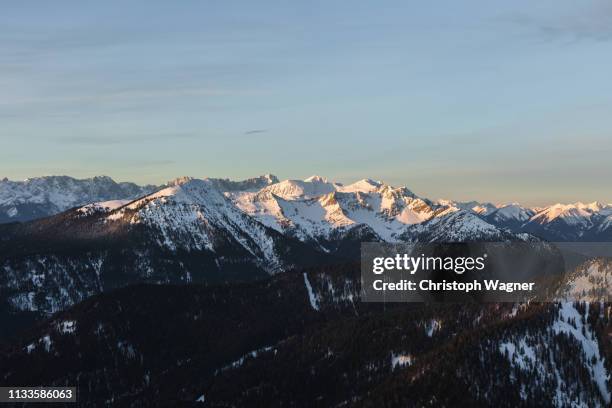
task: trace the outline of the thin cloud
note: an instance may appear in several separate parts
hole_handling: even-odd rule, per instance
[[[518,13],[508,14],[500,17],[500,21],[505,21],[510,23],[532,31],[541,38],[545,40],[565,40],[576,41],[580,40],[603,41],[608,41],[612,40],[612,4],[606,2],[600,1],[583,11],[568,15],[544,16],[536,16],[525,13]]]
[[[174,165],[177,163],[175,160],[161,159],[157,160],[153,159],[154,160],[144,160],[132,162],[128,167],[150,167],[167,166]]]
[[[245,135],[248,135],[257,134],[265,133],[269,130],[265,129],[252,129],[254,130],[249,130],[244,132]]]
[[[156,134],[130,135],[118,136],[67,136],[58,138],[57,141],[61,143],[79,145],[93,145],[97,146],[112,145],[130,143],[135,143],[150,142],[171,139],[192,139],[197,138],[197,134],[193,133],[158,133]]]
[[[75,95],[43,96],[20,98],[15,98],[11,100],[0,101],[0,105],[23,105],[43,103],[78,103],[101,102],[115,102],[135,100],[140,100],[163,99],[174,97],[195,97],[206,96],[215,97],[260,95],[266,92],[259,90],[234,89],[196,88],[186,87],[184,88],[162,89],[142,89],[124,90],[101,93]]]

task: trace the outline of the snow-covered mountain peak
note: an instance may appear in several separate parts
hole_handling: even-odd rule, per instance
[[[264,175],[239,181],[235,181],[228,179],[206,178],[215,184],[219,190],[226,193],[241,192],[255,192],[265,187],[279,182],[278,178],[271,174],[264,174]]]
[[[576,240],[609,241],[610,237],[612,222],[612,207],[598,202],[586,203],[578,202],[571,204],[564,204],[558,203],[544,208],[534,214],[524,225],[526,231],[554,240]]]
[[[190,204],[210,204],[211,200],[225,202],[226,198],[216,187],[212,181],[208,179],[199,179],[188,177],[181,177],[168,183],[167,187],[131,203],[128,207],[132,209],[136,209],[141,207],[145,204],[160,200],[161,202],[165,202],[169,199],[175,203]]]
[[[263,174],[260,178],[265,180],[268,184],[272,184],[280,182],[279,181],[279,179],[274,175],[270,173]]]
[[[492,212],[496,210],[496,206],[490,203],[487,203],[481,204],[480,203],[475,205],[470,209],[475,213],[481,215],[488,215],[492,213]]]
[[[589,223],[591,216],[599,210],[597,206],[590,204],[587,205],[582,203],[566,204],[557,203],[544,209],[532,217],[529,221],[544,224],[550,223],[556,220],[560,220],[564,222],[568,225],[576,226],[579,225],[585,225]]]
[[[514,207],[522,207],[522,205],[518,202],[515,201],[513,202],[498,204],[497,203],[496,208]]]
[[[181,176],[167,182],[166,185],[169,186],[179,186],[191,181],[192,180],[194,180],[194,178],[190,176]]]
[[[320,178],[309,181],[305,180],[285,180],[268,186],[263,188],[259,193],[270,193],[287,200],[302,198],[312,198],[327,194],[337,190],[337,186]]]
[[[452,200],[442,199],[438,199],[435,203],[440,206],[447,207],[451,207],[472,212],[481,216],[486,216],[497,210],[498,208],[497,206],[491,203],[487,202],[483,203],[476,201],[461,202]]]
[[[107,201],[88,204],[76,210],[80,213],[84,215],[88,215],[101,212],[106,213],[117,209],[131,202],[131,200],[111,200]]]
[[[486,241],[499,241],[511,238],[519,239],[519,237],[503,231],[481,219],[475,214],[469,211],[458,209],[455,207],[449,207],[441,213],[424,223],[416,226],[418,230],[423,229],[420,239],[432,242],[458,242],[479,240]]]
[[[71,208],[97,202],[120,199],[133,199],[156,190],[157,186],[139,186],[132,183],[116,182],[108,176],[99,176],[86,179],[77,179],[66,176],[45,176],[26,179],[25,181],[15,181],[7,180],[0,183],[0,222],[15,221],[23,221],[55,214]]]
[[[119,222],[133,226],[144,226],[152,231],[158,245],[174,251],[178,249],[190,250],[205,250],[214,252],[229,245],[237,245],[249,253],[265,262],[264,268],[272,273],[280,267],[280,261],[276,252],[274,239],[263,225],[239,209],[219,188],[214,179],[183,179],[181,181],[117,209],[106,216],[106,222]]]
[[[533,210],[523,207],[517,203],[511,203],[499,206],[495,212],[491,216],[495,218],[498,222],[505,221],[509,221],[524,222],[530,219],[534,214]]]
[[[341,183],[331,182],[326,178],[319,176],[312,176],[304,180],[298,180],[290,179],[271,184],[257,191],[255,195],[250,195],[250,198],[269,199],[273,195],[285,200],[308,199],[320,197],[334,192],[343,193],[375,193],[382,194],[388,197],[408,197],[413,198],[417,197],[407,187],[394,187],[379,181],[375,181],[371,179],[363,179],[351,184],[345,185]],[[231,194],[235,198],[239,195],[245,194]]]
[[[302,240],[322,242],[322,246],[333,237],[343,237],[355,228],[374,233],[380,239],[391,242],[403,241],[410,233],[413,226],[424,223],[436,217],[443,218],[462,210],[453,206],[441,206],[420,198],[405,187],[396,187],[369,179],[364,179],[348,185],[332,183],[320,177],[308,179],[311,181],[295,180],[286,180],[266,187],[257,192],[239,192],[226,194],[237,207],[263,224],[283,233],[295,236]],[[490,232],[482,228],[471,229],[466,227],[464,233]],[[460,217],[457,222],[477,222],[470,218]],[[499,233],[494,227],[481,220],[482,225],[487,225]]]
[[[583,209],[594,212],[598,212],[605,208],[607,206],[597,201],[595,201],[590,203],[586,203],[578,202],[573,204],[574,206],[578,208]]]
[[[304,181],[310,183],[322,183],[326,184],[328,183],[328,179],[317,175],[313,175],[305,179]]]
[[[353,183],[346,186],[343,186],[339,189],[344,192],[367,192],[365,193],[376,191],[383,185],[383,183],[366,178]]]

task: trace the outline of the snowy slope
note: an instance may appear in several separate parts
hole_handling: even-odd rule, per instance
[[[514,229],[520,229],[531,217],[535,215],[535,211],[529,208],[524,207],[517,203],[511,203],[509,204],[499,205],[494,210],[486,212],[488,214],[480,214],[484,220],[494,225],[505,228]]]
[[[511,367],[510,379],[519,386],[521,399],[526,402],[533,398],[534,391],[547,387],[551,406],[558,407],[602,407],[609,406],[611,397],[608,381],[610,377],[606,368],[605,355],[599,343],[595,328],[588,321],[590,304],[586,303],[579,308],[571,302],[561,302],[553,306],[553,320],[542,330],[525,330],[522,334],[511,336],[498,344],[499,354],[506,357]],[[565,348],[572,357],[572,370],[567,370],[566,359],[558,357]],[[583,376],[578,378],[572,377],[577,370],[582,370]],[[589,393],[583,392],[586,387],[594,391]],[[584,383],[580,387],[579,382]]]
[[[428,228],[437,229],[438,233],[430,232],[431,236],[454,238],[463,237],[475,239],[503,235],[499,229],[473,216],[452,217],[453,227],[460,228],[461,232],[441,231],[435,223],[426,223],[435,218],[442,220],[456,212],[463,214],[469,214],[460,208],[444,203],[435,204],[427,200],[418,197],[405,187],[395,187],[368,179],[364,179],[348,185],[333,183],[319,176],[314,176],[304,180],[287,180],[268,186],[257,192],[230,192],[226,194],[236,206],[265,225],[285,234],[291,235],[305,241],[322,241],[341,238],[357,227],[366,227],[384,241],[395,242],[416,239],[416,235],[426,234]],[[422,224],[421,228],[413,227]]]
[[[523,207],[517,203],[511,203],[499,207],[491,214],[491,218],[499,222],[509,221],[513,221],[524,222],[534,215],[534,211],[528,208]]]
[[[159,245],[173,251],[178,249],[191,250],[206,250],[214,252],[228,240],[236,242],[243,248],[257,258],[265,262],[265,269],[274,272],[282,266],[275,251],[275,243],[267,228],[238,209],[223,194],[212,180],[183,178],[171,183],[171,186],[110,212],[105,219],[109,222],[125,222],[135,225],[142,224],[156,231],[156,240]]]
[[[415,226],[412,231],[413,239],[423,242],[448,242],[481,241],[494,241],[523,240],[524,236],[511,234],[509,231],[503,230],[484,221],[476,215],[470,212],[460,210],[454,211],[448,210],[441,216],[437,216],[426,222]]]
[[[537,214],[532,217],[529,221],[535,223],[544,224],[548,224],[552,222],[559,221],[563,222],[569,226],[584,227],[589,227],[592,223],[592,218],[605,208],[604,206],[597,202],[586,204],[579,202],[572,204],[562,204],[558,203],[554,205],[545,208]]]
[[[458,208],[464,210],[469,211],[482,216],[486,216],[497,210],[498,207],[491,203],[485,202],[484,203],[476,201],[462,202],[444,199],[440,199],[435,202],[442,206]]]
[[[599,302],[608,302],[612,297],[611,289],[612,283],[612,262],[606,258],[590,259],[579,266],[573,271],[568,274],[564,283],[560,288],[557,297],[558,299],[566,301]]]
[[[88,204],[84,206],[77,209],[78,212],[84,215],[90,215],[94,213],[106,213],[121,207],[131,202],[131,200],[108,200],[110,201],[99,202]]]

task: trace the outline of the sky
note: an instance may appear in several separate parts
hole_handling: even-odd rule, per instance
[[[79,177],[106,175],[122,181],[160,183],[179,176],[245,178],[269,172],[283,178],[303,178],[316,174],[344,183],[367,177],[406,186],[423,197],[545,205],[554,202],[595,201],[612,202],[612,4],[608,1],[416,1],[163,1],[24,1],[4,3],[0,17],[0,178],[19,179],[42,175],[63,174]]]

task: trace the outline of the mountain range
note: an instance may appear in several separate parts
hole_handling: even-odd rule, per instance
[[[607,241],[612,240],[612,204],[603,204],[598,202],[586,203],[578,202],[571,204],[555,204],[543,207],[533,208],[524,207],[516,203],[495,206],[489,203],[453,203],[447,202],[451,205],[471,211],[477,214],[484,220],[496,226],[509,229],[515,232],[526,232],[540,237],[549,241],[582,241],[586,242]]]
[[[150,193],[158,188],[154,186],[139,186],[133,183],[117,183],[109,177],[101,176],[81,180],[66,176],[46,176],[27,179],[23,181],[11,181],[6,178],[0,180],[0,223],[19,221],[26,221],[53,215],[73,207],[101,201],[135,198]]]
[[[395,187],[367,178],[345,186],[315,175],[305,180],[279,180],[270,174],[238,182],[222,179],[181,177],[158,187],[116,183],[105,177],[82,180],[49,177],[18,183],[4,181],[2,197],[11,195],[10,206],[19,203],[23,209],[37,203],[51,211],[91,197],[112,199],[73,207],[58,214],[25,222],[0,224],[0,267],[5,271],[0,277],[0,298],[8,311],[54,313],[103,291],[136,283],[208,283],[255,279],[296,268],[358,259],[361,241],[397,242],[524,241],[542,239],[563,241],[612,239],[612,207],[599,204],[552,205],[536,211],[516,204],[497,206],[488,203],[435,201],[419,197],[405,187]]]
[[[138,186],[101,177],[84,180],[55,177],[0,183],[4,221],[0,226],[0,344],[0,385],[78,385],[81,406],[285,406],[308,407],[500,406],[603,407],[611,403],[612,322],[607,303],[612,264],[606,259],[587,260],[566,276],[549,304],[385,304],[361,302],[359,259],[361,242],[572,241],[604,241],[612,239],[612,206],[595,203],[526,208],[515,203],[506,205],[426,199],[407,189],[368,179],[345,185],[314,176],[304,180],[279,180],[270,174],[246,180],[181,177],[160,186]]]
[[[406,188],[396,188],[367,179],[345,187],[316,177],[304,181],[292,180],[279,182],[271,175],[233,184],[227,180],[182,178],[170,182],[156,191],[133,200],[119,199],[88,204],[52,216],[23,223],[0,224],[0,267],[4,272],[0,277],[0,299],[9,311],[54,313],[100,292],[136,283],[208,283],[258,279],[271,274],[307,266],[358,259],[361,241],[409,242],[526,240],[528,236],[501,229],[482,220],[476,214],[449,206],[442,206],[417,197]]]
[[[552,241],[606,241],[612,238],[612,204],[592,203],[556,204],[536,208],[524,207],[517,203],[499,205],[474,201],[462,202],[447,200],[431,200],[417,196],[405,187],[394,187],[382,182],[364,179],[349,185],[331,182],[319,176],[313,176],[303,180],[281,180],[269,174],[243,181],[232,181],[228,179],[205,179],[232,201],[236,207],[261,223],[282,233],[295,236],[302,240],[324,241],[340,231],[359,225],[368,226],[380,239],[390,241],[404,241],[417,232],[420,224],[450,212],[465,211],[496,227],[510,230],[515,233],[525,232]],[[189,177],[183,177],[159,186],[139,186],[133,183],[117,183],[105,176],[80,180],[65,176],[50,176],[28,179],[22,182],[0,180],[0,223],[31,220],[57,214],[72,208],[89,204],[113,210],[120,205],[167,187],[196,179]]]

